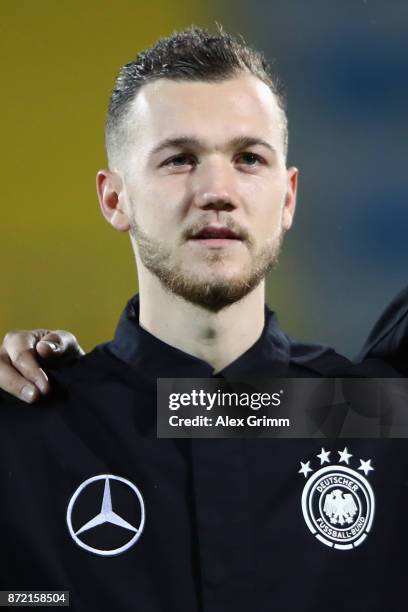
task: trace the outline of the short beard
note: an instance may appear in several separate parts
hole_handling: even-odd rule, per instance
[[[136,243],[140,259],[144,266],[158,278],[167,290],[194,304],[212,312],[217,312],[243,298],[259,285],[269,271],[276,267],[280,254],[283,236],[282,231],[257,254],[252,264],[251,269],[245,277],[229,280],[217,280],[203,283],[201,279],[193,274],[187,274],[178,267],[171,264],[171,250],[163,247],[162,243],[146,234],[136,221],[132,219],[130,233]],[[218,252],[208,254],[208,259],[215,261],[220,257]]]

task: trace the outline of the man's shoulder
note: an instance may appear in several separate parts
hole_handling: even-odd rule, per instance
[[[51,391],[47,396],[43,397],[34,405],[26,403],[0,389],[0,418],[4,423],[8,417],[19,420],[24,419],[31,420],[32,415],[37,421],[40,412],[47,413],[47,408],[52,406],[54,411],[56,404],[63,405],[69,398],[84,397],[92,394],[93,389],[109,388],[110,385],[117,384],[129,377],[128,374],[129,366],[117,358],[110,350],[109,343],[105,343],[97,346],[90,352],[77,359],[73,362],[64,364],[58,363],[51,367],[44,367],[50,381]]]
[[[118,358],[111,350],[111,341],[98,345],[91,351],[80,357],[73,362],[66,364],[60,364],[56,363],[55,366],[45,368],[48,376],[61,385],[70,385],[84,381],[88,383],[97,382],[105,378],[111,374],[114,375],[128,370],[129,366]]]
[[[332,347],[325,345],[303,343],[295,341],[291,346],[291,357],[290,364],[292,369],[301,367],[306,372],[305,377],[310,376],[316,376],[330,378],[396,378],[400,376],[400,370],[392,361],[381,356],[367,355],[364,360],[355,362],[338,353]],[[303,375],[298,373],[296,374],[300,377]]]
[[[302,377],[341,377],[350,375],[350,369],[354,366],[350,360],[336,352],[333,348],[328,345],[308,342],[300,340],[286,333],[280,326],[276,315],[273,311],[269,311],[269,318],[270,343],[272,350],[269,358],[273,361],[279,360],[284,364],[289,376]]]
[[[287,336],[290,347],[290,367],[301,368],[313,375],[328,377],[336,377],[349,376],[353,367],[353,365],[350,360],[336,352],[333,348],[327,345],[304,342],[298,340],[291,337]]]

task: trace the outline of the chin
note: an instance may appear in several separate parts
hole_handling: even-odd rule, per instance
[[[251,275],[251,267],[250,262],[242,260],[237,262],[230,259],[221,261],[206,263],[208,262],[191,262],[188,268],[184,268],[182,273],[187,277],[194,279],[199,283],[208,284],[237,283],[245,282],[245,279]]]
[[[210,312],[218,312],[242,299],[247,295],[261,282],[262,278],[241,274],[239,275],[220,275],[215,278],[212,274],[210,278],[203,276],[197,275],[193,278],[182,275],[173,278],[171,284],[166,284],[168,290],[182,298],[188,302],[196,305]]]

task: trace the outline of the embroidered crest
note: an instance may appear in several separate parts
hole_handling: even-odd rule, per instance
[[[360,466],[356,469],[349,467],[350,460],[353,456],[346,446],[343,451],[337,451],[339,456],[337,464],[331,464],[330,455],[332,451],[327,451],[323,448],[318,456],[320,460],[320,467],[315,471],[310,465],[312,461],[301,462],[299,473],[303,474],[307,480],[304,487],[302,497],[302,510],[305,521],[312,534],[320,541],[330,547],[342,550],[350,550],[360,545],[366,538],[372,526],[375,508],[375,500],[373,490],[366,477],[374,469],[371,464],[371,460],[364,461],[360,459]]]

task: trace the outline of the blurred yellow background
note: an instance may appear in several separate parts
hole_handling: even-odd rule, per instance
[[[70,329],[77,335],[86,350],[110,338],[125,302],[137,289],[135,267],[128,237],[112,230],[100,213],[95,191],[95,174],[105,163],[103,132],[105,114],[109,97],[118,69],[158,37],[194,23],[205,27],[215,24],[211,4],[184,0],[175,2],[118,0],[114,3],[103,0],[72,1],[65,3],[43,0],[35,2],[28,0],[2,4],[0,22],[2,93],[1,99],[2,137],[1,165],[2,181],[1,199],[2,205],[0,247],[1,272],[0,334],[12,328],[47,326]]]

